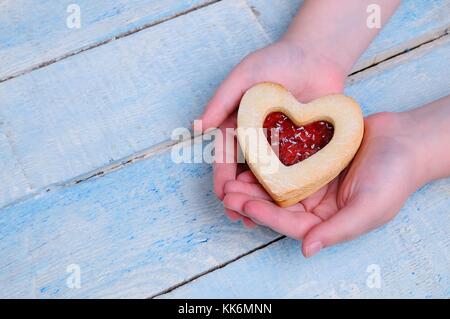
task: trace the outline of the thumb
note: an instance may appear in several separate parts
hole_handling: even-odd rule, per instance
[[[383,205],[383,201],[374,201],[373,198],[355,198],[330,218],[314,227],[307,233],[302,243],[302,252],[305,257],[310,257],[314,255],[322,249],[339,243],[353,239],[385,223],[393,216],[392,209]]]
[[[242,62],[227,76],[207,105],[205,110],[199,119],[202,123],[203,130],[219,127],[222,123],[236,108],[245,91],[250,87],[251,83],[250,84],[248,73],[244,71],[244,69]]]

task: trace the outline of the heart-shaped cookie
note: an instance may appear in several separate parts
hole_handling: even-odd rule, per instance
[[[280,85],[272,83],[261,83],[254,86],[246,92],[241,100],[238,113],[238,126],[237,133],[239,142],[247,163],[254,174],[277,204],[283,207],[292,205],[307,197],[335,178],[351,161],[359,148],[363,135],[364,128],[362,112],[359,106],[352,98],[339,94],[335,94],[322,97],[306,104],[299,103],[292,94]],[[263,126],[278,129],[284,126],[293,131],[294,136],[280,136],[280,154],[275,153],[271,132],[264,131]],[[282,153],[282,149],[296,156],[286,159]],[[287,117],[293,121],[286,126]],[[312,138],[317,139],[317,143],[312,142]],[[295,145],[302,140],[303,145]],[[302,130],[307,132],[302,136]]]

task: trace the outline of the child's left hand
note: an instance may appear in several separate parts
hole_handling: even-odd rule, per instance
[[[395,216],[411,193],[422,184],[417,162],[420,157],[413,145],[413,135],[407,131],[410,123],[407,115],[400,113],[378,113],[365,119],[365,135],[361,146],[352,164],[330,183],[308,198],[293,206],[286,208],[281,208],[274,203],[250,171],[243,172],[234,180],[226,183],[224,189],[225,195],[224,204],[226,208],[239,213],[256,223],[269,227],[278,232],[293,238],[303,240],[302,252],[308,258],[323,248],[354,238],[386,223]]]
[[[320,52],[317,48],[301,46],[286,40],[280,40],[273,44],[257,51],[248,56],[236,66],[219,88],[209,103],[201,119],[203,130],[218,126],[223,133],[224,140],[215,140],[214,189],[219,199],[223,201],[224,193],[224,185],[227,181],[235,180],[241,165],[238,165],[236,156],[237,145],[234,133],[237,123],[236,110],[244,92],[254,85],[261,82],[274,82],[282,85],[291,92],[300,102],[308,102],[321,96],[336,93],[341,93],[343,89],[345,76],[339,64]],[[250,226],[256,225],[249,219],[226,208],[225,213],[232,219],[242,219],[245,225]],[[232,129],[232,134],[227,134],[227,129]]]

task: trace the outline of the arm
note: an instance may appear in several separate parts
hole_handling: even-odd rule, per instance
[[[379,28],[369,28],[367,25],[367,19],[370,13],[366,12],[369,5],[378,5],[380,9],[381,27],[383,27],[400,3],[400,0],[360,0],[326,1],[307,0],[297,15],[293,20],[287,32],[283,37],[283,40],[299,45],[324,55],[335,62],[342,70],[346,75],[350,72],[353,65],[369,45],[380,30]]]
[[[415,109],[403,114],[410,119],[409,132],[411,136],[410,142],[414,148],[418,161],[417,166],[419,174],[417,178],[419,184],[423,185],[433,180],[450,176],[450,129],[449,125],[450,121],[450,95],[449,95],[426,106]]]

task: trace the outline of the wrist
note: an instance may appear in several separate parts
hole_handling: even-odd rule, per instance
[[[334,68],[339,70],[342,74],[344,78],[348,75],[355,61],[349,61],[347,57],[343,56],[341,49],[332,46],[334,42],[332,43],[324,41],[321,41],[301,32],[296,32],[289,30],[283,35],[283,37],[279,40],[288,43],[292,46],[300,47],[306,52],[312,56],[318,57],[322,60],[325,60],[329,64],[333,65]]]
[[[416,129],[416,123],[415,119],[410,112],[406,111],[404,112],[392,113],[396,118],[396,124],[397,139],[401,140],[406,154],[405,158],[408,158],[410,174],[410,178],[415,189],[416,189],[424,185],[430,181],[429,176],[427,173],[427,161],[428,163],[427,155],[422,148],[417,146],[422,144],[423,136],[418,136]]]
[[[433,180],[446,177],[450,175],[450,151],[447,146],[449,142],[450,136],[448,129],[448,120],[450,116],[450,97],[446,98],[436,101],[426,106],[400,113],[400,115],[408,125],[408,133],[410,137],[412,147],[414,150],[414,155],[417,159],[418,163],[417,169],[420,175],[421,186]]]
[[[305,91],[318,91],[312,95],[316,98],[325,95],[337,93],[343,93],[345,82],[347,75],[341,65],[327,55],[320,47],[292,39],[284,35],[276,44],[288,47],[291,52],[296,52],[296,56],[300,57],[301,62],[299,65],[298,72],[308,73],[309,87],[304,88]]]
[[[329,59],[335,61],[344,71],[347,76],[350,73],[353,66],[381,29],[368,26],[368,8],[373,2],[369,0],[348,0],[344,4],[339,1],[320,1],[306,0],[293,20],[283,38],[289,41],[299,43],[309,47],[316,48]],[[380,26],[384,26],[399,4],[401,0],[378,0],[377,3],[383,13],[380,17]]]

